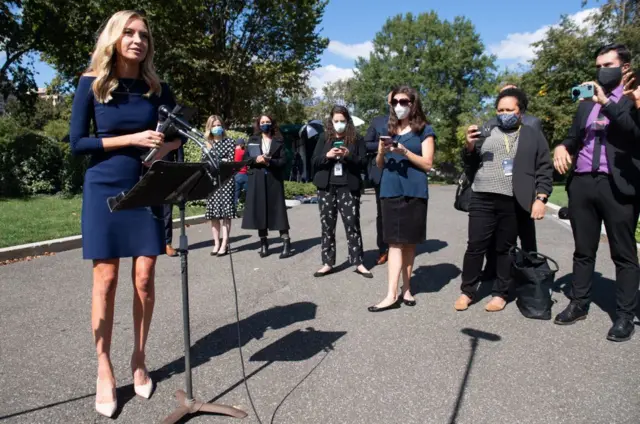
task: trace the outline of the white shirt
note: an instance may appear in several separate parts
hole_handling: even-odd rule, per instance
[[[262,149],[263,155],[269,155],[269,154],[271,143],[272,140],[268,140],[264,138],[262,138]]]

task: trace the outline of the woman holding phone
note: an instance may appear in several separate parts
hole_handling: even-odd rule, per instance
[[[318,189],[318,201],[321,219],[322,241],[322,256],[323,267],[315,273],[313,277],[323,277],[333,272],[336,258],[336,249],[335,232],[337,221],[337,215],[339,210],[346,231],[348,246],[349,262],[356,267],[355,272],[367,278],[373,278],[372,274],[363,264],[363,248],[360,224],[360,198],[362,183],[361,173],[366,164],[366,148],[363,138],[357,134],[348,110],[342,106],[334,106],[331,110],[329,119],[326,125],[326,131],[319,136],[312,158],[315,172],[313,182]]]
[[[268,230],[278,230],[283,241],[283,249],[279,259],[289,258],[292,254],[290,241],[288,216],[285,202],[283,168],[286,164],[285,147],[283,138],[276,122],[271,116],[264,114],[256,119],[254,126],[254,135],[249,138],[245,157],[248,162],[248,184],[245,207],[243,214],[242,229],[258,229],[261,246],[259,254],[262,258],[268,256]]]
[[[388,269],[388,289],[386,297],[378,304],[367,309],[371,312],[379,312],[400,307],[400,303],[414,307],[416,303],[410,291],[410,283],[415,255],[416,245],[426,240],[426,225],[428,198],[428,173],[431,169],[435,150],[435,132],[428,123],[422,107],[418,92],[411,87],[403,86],[392,91],[391,109],[388,124],[388,133],[390,138],[381,137],[375,163],[379,168],[383,168],[380,193],[382,208],[383,234],[384,241],[389,244]],[[401,294],[398,295],[399,278],[402,273],[403,281]]]

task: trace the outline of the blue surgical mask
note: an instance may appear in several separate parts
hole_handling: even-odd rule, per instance
[[[263,124],[259,126],[262,133],[266,133],[270,132],[271,128],[271,124]]]
[[[219,136],[223,135],[224,131],[224,129],[220,126],[214,126],[211,130],[211,134],[215,136]]]
[[[519,115],[515,113],[502,113],[497,115],[497,119],[498,121],[499,127],[506,130],[510,130],[515,128],[519,125],[520,119]]]

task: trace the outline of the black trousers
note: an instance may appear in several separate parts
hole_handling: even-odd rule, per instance
[[[497,276],[493,286],[492,294],[506,299],[512,282],[511,271],[511,258],[508,251],[516,244],[518,229],[516,214],[517,202],[513,197],[488,193],[477,193],[473,192],[469,207],[468,246],[464,258],[463,265],[461,291],[473,300],[478,288],[484,257],[495,236],[496,266]]]
[[[348,246],[349,262],[353,265],[357,266],[363,264],[363,247],[360,223],[360,195],[359,191],[353,192],[346,186],[330,186],[328,190],[318,190],[318,200],[320,215],[322,236],[321,241],[322,259],[323,263],[331,266],[335,266],[336,256],[336,248],[335,233],[337,222],[337,215],[339,210],[344,225],[347,238]]]
[[[619,317],[633,319],[640,276],[635,235],[640,209],[638,200],[622,197],[616,192],[610,176],[599,174],[574,175],[568,188],[569,200],[569,210],[575,245],[573,260],[573,280],[570,299],[586,307],[590,303],[591,289],[596,256],[601,234],[601,227],[603,220],[606,230],[612,259],[616,268],[616,288],[617,312]]]
[[[374,184],[375,195],[377,212],[376,219],[376,230],[377,244],[380,254],[384,253],[388,251],[388,244],[384,242],[383,234],[382,213],[380,195],[380,184]]]
[[[518,236],[520,240],[520,244],[522,249],[527,252],[537,252],[537,243],[535,221],[531,218],[531,214],[517,205],[516,214],[518,229]],[[492,277],[496,275],[496,271],[497,261],[495,245],[495,237],[493,237],[491,244],[487,251],[486,256],[485,267],[483,273],[484,276]]]

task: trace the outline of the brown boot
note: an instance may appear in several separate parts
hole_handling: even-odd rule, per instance
[[[167,244],[166,247],[166,254],[171,257],[175,257],[179,255],[178,254],[176,250],[169,244]]]

